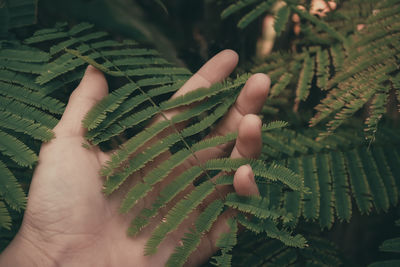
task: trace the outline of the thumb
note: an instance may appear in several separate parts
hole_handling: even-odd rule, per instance
[[[82,125],[82,121],[90,109],[108,94],[108,87],[107,82],[102,72],[89,65],[86,70],[84,75],[79,85],[72,93],[70,97],[66,108],[61,119],[54,129],[56,137],[67,136],[85,136],[86,130]]]

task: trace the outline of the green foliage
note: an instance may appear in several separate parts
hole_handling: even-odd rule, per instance
[[[59,24],[53,29],[40,30],[25,40],[25,44],[48,47],[49,63],[43,66],[35,82],[40,85],[53,89],[46,93],[53,93],[63,88],[57,84],[60,79],[71,83],[77,81],[80,76],[75,74],[87,64],[91,64],[111,76],[120,78],[123,83],[95,106],[87,115],[82,123],[88,130],[87,138],[94,144],[105,142],[125,131],[148,121],[157,115],[163,119],[132,137],[114,153],[111,159],[101,172],[106,178],[104,193],[110,194],[117,190],[134,172],[140,171],[148,164],[173,147],[178,148],[169,159],[159,163],[154,170],[143,177],[143,181],[132,187],[121,204],[121,212],[127,212],[148,194],[177,166],[199,151],[234,140],[237,137],[235,133],[222,137],[215,137],[200,141],[226,112],[233,103],[249,75],[239,76],[234,80],[214,85],[210,88],[200,89],[170,100],[156,100],[157,97],[176,91],[191,74],[187,69],[172,67],[153,50],[141,48],[135,41],[125,41],[121,43],[110,40],[106,33],[95,31],[91,24],[81,23],[69,29],[63,24]],[[151,209],[144,209],[132,222],[129,233],[135,234],[148,224],[149,220],[178,195],[182,194],[200,175],[206,175],[208,179],[179,201],[174,206],[166,215],[164,220],[156,227],[146,245],[146,254],[153,254],[168,234],[178,228],[185,218],[203,202],[208,195],[215,193],[216,185],[210,178],[210,171],[227,172],[233,171],[244,164],[250,164],[259,180],[264,183],[278,182],[285,187],[306,192],[301,179],[294,173],[285,167],[275,163],[266,164],[262,161],[228,159],[210,160],[202,164],[198,162],[162,189]],[[177,248],[169,263],[183,263],[200,242],[201,234],[212,226],[211,220],[206,227],[200,224],[183,238],[183,247]],[[261,222],[266,228],[265,232],[273,238],[277,238],[290,245],[298,245],[298,241],[292,241],[286,232],[282,232],[275,227],[275,221]],[[170,118],[165,114],[169,110],[199,103],[203,103]],[[282,128],[288,124],[282,121],[276,121],[263,126],[264,132]],[[223,249],[221,259],[216,261],[229,262],[227,252],[232,248],[233,244]],[[162,138],[148,146],[144,144],[168,129]],[[214,214],[214,221],[218,219],[221,208],[205,211]],[[175,125],[182,122],[188,123],[184,129],[178,131]],[[251,212],[240,205],[236,208],[245,212]],[[264,213],[256,213],[256,217],[264,218]],[[230,177],[228,185],[233,183]],[[229,206],[224,199],[222,203]],[[227,183],[226,178],[222,183]]]
[[[335,221],[350,221],[355,208],[362,214],[387,211],[399,203],[400,169],[400,134],[391,124],[393,104],[400,111],[399,30],[400,3],[396,0],[378,1],[341,1],[335,11],[322,18],[310,14],[308,4],[303,11],[297,7],[305,1],[240,0],[231,2],[221,12],[221,19],[232,18],[240,29],[244,29],[262,16],[269,14],[275,17],[274,28],[279,38],[290,35],[290,49],[275,48],[274,52],[251,68],[251,72],[265,72],[273,81],[269,99],[264,107],[262,134],[263,144],[260,160],[221,158],[198,163],[196,153],[212,147],[226,144],[236,140],[237,133],[204,139],[232,105],[248,78],[247,74],[166,101],[192,74],[185,68],[173,66],[155,50],[131,40],[120,41],[89,23],[79,23],[70,28],[67,23],[58,23],[52,28],[40,29],[23,41],[16,35],[0,42],[0,227],[11,229],[14,210],[21,211],[26,207],[25,185],[17,175],[36,164],[39,144],[54,137],[51,130],[56,124],[69,94],[79,81],[86,66],[90,64],[107,74],[111,92],[87,114],[83,122],[88,131],[86,137],[91,144],[114,148],[123,141],[101,172],[105,177],[104,194],[112,194],[128,181],[133,173],[142,171],[146,165],[153,164],[154,169],[128,190],[119,210],[125,214],[160,186],[177,166],[190,159],[191,167],[163,187],[150,207],[141,209],[129,226],[128,234],[135,235],[149,224],[150,220],[167,207],[172,207],[156,227],[146,245],[146,254],[154,254],[168,234],[176,230],[192,212],[199,212],[199,216],[169,258],[167,266],[183,266],[226,209],[235,209],[239,214],[228,221],[230,231],[221,235],[216,245],[221,249],[210,262],[219,266],[341,265],[341,261],[333,245],[319,238],[302,236],[301,222],[317,223],[321,229],[331,229]],[[208,203],[207,196],[218,194],[217,185],[232,186],[234,171],[243,164],[251,164],[261,196],[240,197],[233,193]],[[7,31],[35,21],[36,1],[0,1],[0,12],[7,21],[0,28],[3,37]],[[299,38],[291,36],[290,23],[293,13],[300,17],[301,32]],[[381,246],[384,251],[398,252],[398,239],[391,239]],[[171,117],[168,110],[189,107],[181,113]],[[243,235],[236,236],[238,223],[246,229]],[[267,123],[272,113],[279,120]],[[165,153],[172,154],[167,160],[160,160]],[[310,120],[310,128],[304,126],[303,120]],[[357,31],[357,24],[365,24],[364,29]],[[234,248],[237,242],[239,247],[237,258]],[[310,107],[315,109],[314,115],[309,113]],[[362,119],[366,126],[357,126]],[[385,262],[394,266],[397,261]],[[157,121],[146,127],[157,116]]]
[[[47,62],[48,57],[47,53],[41,51],[30,47],[21,45],[16,41],[2,41],[0,44],[1,48],[0,56],[1,60],[0,73],[0,184],[1,214],[1,225],[9,229],[11,220],[8,209],[21,211],[25,208],[26,202],[26,198],[25,193],[17,179],[15,172],[24,167],[32,168],[35,164],[38,158],[34,139],[45,142],[52,139],[53,135],[51,129],[57,124],[56,114],[62,113],[64,106],[60,101],[43,93],[40,87],[34,83],[36,69],[40,68]],[[21,4],[25,3],[21,0]]]

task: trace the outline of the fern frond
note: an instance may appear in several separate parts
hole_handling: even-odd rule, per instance
[[[0,129],[0,150],[3,154],[8,156],[19,165],[25,167],[32,167],[35,162],[36,162],[38,158],[36,154],[27,146],[22,142],[13,136],[5,132]]]
[[[306,53],[306,55],[304,59],[302,70],[301,70],[299,79],[296,91],[296,102],[305,101],[309,95],[311,83],[313,76],[313,64],[314,59],[312,58]]]
[[[320,193],[319,195],[320,190],[318,181],[318,177],[314,171],[316,167],[316,160],[312,157],[307,156],[302,158],[302,165],[304,177],[304,186],[309,187],[312,193],[305,195],[303,205],[303,215],[305,218],[313,220],[318,218],[319,214],[320,206]]]
[[[287,225],[293,226],[297,224],[298,219],[300,216],[302,211],[303,203],[302,204],[303,193],[298,191],[294,191],[290,192],[285,192],[283,203],[284,211],[285,209],[288,213],[293,215],[294,219],[290,222],[287,223]],[[292,158],[289,158],[287,166],[288,166],[288,168],[295,172],[295,173],[300,174],[299,165],[298,161]]]
[[[9,49],[5,48],[0,50],[0,59],[3,60],[8,61],[29,62],[47,62],[49,59],[49,55],[46,53],[39,50],[34,49],[30,49],[26,47],[18,47],[18,49]]]
[[[371,152],[364,147],[361,147],[358,151],[363,167],[365,171],[368,182],[370,185],[371,193],[375,208],[379,211],[381,210],[386,211],[389,209],[389,199],[386,188],[383,181]]]
[[[197,176],[201,174],[201,169],[195,166],[182,174],[174,181],[163,189],[160,193],[160,195],[153,205],[151,209],[144,209],[133,221],[129,230],[130,234],[134,235],[148,223],[150,218],[156,215],[159,209],[174,198],[177,194],[187,186],[188,180],[194,180]],[[195,152],[231,141],[236,138],[236,134],[231,134],[224,137],[216,137],[198,142],[191,147],[191,151],[186,149],[182,149],[178,152],[172,155],[169,160],[162,163],[144,177],[143,181],[149,185],[153,185],[165,179],[171,171],[185,160],[192,156],[191,152]],[[136,189],[133,187],[124,200],[122,207],[122,211],[126,211],[128,209],[143,196],[151,190],[151,186],[144,186],[139,183],[138,186],[137,192],[141,193],[130,193]],[[217,182],[221,179],[219,178]]]
[[[224,19],[231,15],[248,6],[260,0],[243,0],[241,1],[237,1],[237,2],[232,4],[226,8],[225,8],[221,14],[221,18]]]
[[[270,96],[273,97],[277,96],[282,93],[285,88],[289,85],[292,79],[293,75],[289,73],[284,73],[274,85],[272,86]]]
[[[0,109],[5,110],[3,111],[9,112],[23,118],[40,123],[42,125],[50,129],[54,128],[58,121],[52,116],[36,108],[32,107],[20,102],[6,97],[0,96]]]
[[[378,124],[381,119],[386,112],[386,108],[387,98],[390,96],[385,92],[378,92],[373,98],[370,109],[370,113],[371,113],[369,116],[366,120],[367,128],[364,130],[369,133],[370,138],[372,139],[375,135],[378,129]]]
[[[282,32],[286,26],[287,23],[289,19],[290,12],[290,8],[286,5],[284,5],[277,11],[274,22],[274,29],[276,33],[277,36],[279,36]]]
[[[47,96],[37,92],[33,92],[25,88],[18,85],[5,83],[0,81],[0,89],[1,87],[0,94],[1,94],[7,97],[10,97],[21,102],[46,110],[50,111],[51,113],[58,114],[62,114],[65,105],[58,100],[54,98]]]
[[[381,147],[377,146],[373,146],[371,149],[373,157],[378,169],[378,171],[383,180],[384,183],[390,200],[390,204],[394,206],[397,205],[399,196],[398,197],[398,192],[396,189],[396,182],[392,172],[386,159],[384,151]]]
[[[269,218],[273,220],[281,219],[285,222],[289,222],[293,219],[290,215],[278,210],[272,210],[268,209],[269,201],[268,199],[256,196],[250,197],[241,197],[234,193],[229,193],[225,198],[225,204],[229,207],[234,208],[240,211],[251,214],[258,218],[263,219]]]
[[[139,87],[135,84],[127,84],[114,91],[106,97],[101,100],[94,108],[90,110],[83,121],[83,126],[89,130],[91,130],[95,128],[106,118],[107,114],[113,111],[118,108],[121,103],[135,90]]]
[[[175,247],[174,252],[169,258],[166,264],[166,266],[171,267],[179,266],[183,266],[187,259],[200,243],[201,241],[202,235],[194,230],[190,229],[190,232],[186,232],[181,240],[182,241],[182,245]]]
[[[0,163],[0,196],[12,209],[20,211],[24,209],[26,205],[26,196],[17,180],[14,175],[1,160]]]
[[[352,190],[353,193],[360,211],[363,213],[369,213],[372,207],[370,187],[367,181],[366,176],[362,167],[360,158],[356,151],[352,150],[345,154],[347,166],[349,173]]]
[[[216,200],[209,204],[205,209],[198,217],[195,222],[195,230],[191,229],[189,233],[185,233],[185,235],[182,239],[182,246],[175,247],[174,253],[170,257],[166,265],[169,266],[183,266],[187,259],[190,255],[197,247],[200,243],[201,239],[205,232],[209,231],[214,222],[215,222],[222,211],[224,206],[223,202],[220,200]]]
[[[94,129],[90,131],[86,134],[86,138],[96,144],[101,142],[107,140],[107,138],[99,139],[95,138],[107,132],[110,134],[111,132],[109,127],[116,124],[115,123],[117,120],[133,110],[138,106],[144,103],[147,99],[146,95],[140,94],[134,97],[131,97],[125,100],[112,112],[107,115]],[[158,87],[149,91],[148,94],[150,97],[154,97],[169,93],[176,91],[183,85],[184,81],[177,81],[176,83],[169,85]],[[149,117],[149,115],[144,115],[145,118]],[[134,118],[132,121],[136,121]],[[112,134],[117,134],[116,132]]]
[[[233,248],[237,243],[237,228],[238,230],[237,222],[235,219],[231,218],[229,219],[228,219],[227,223],[229,227],[229,232],[226,233],[222,233],[218,239],[217,238],[216,246],[220,248],[221,250],[221,255],[216,256],[212,257],[212,264],[218,266],[222,266],[227,267],[231,266],[232,255],[228,254]]]
[[[326,50],[319,49],[318,48],[316,57],[317,69],[317,74],[316,72],[317,78],[317,86],[322,89],[326,87],[329,77],[329,58],[328,51]]]
[[[52,131],[50,129],[32,121],[19,116],[14,115],[8,112],[0,111],[0,127],[13,130],[13,131],[18,132],[24,133],[38,140],[44,141],[48,141],[52,139],[53,135]]]
[[[146,254],[152,254],[156,253],[158,245],[164,240],[168,233],[174,231],[205,198],[213,192],[215,188],[213,183],[210,181],[205,181],[205,182],[196,187],[193,191],[175,205],[168,213],[163,221],[157,227],[153,232],[146,244],[145,251]]]
[[[262,2],[258,5],[252,10],[240,19],[237,25],[240,29],[243,29],[265,12],[269,10],[276,1],[277,0],[270,0]]]
[[[11,228],[11,218],[7,209],[6,206],[3,201],[0,201],[0,227],[3,228],[10,230]]]
[[[320,196],[320,201],[319,222],[322,229],[326,228],[330,229],[334,221],[334,210],[333,208],[334,202],[332,186],[332,177],[330,171],[328,158],[326,154],[320,154],[316,159],[316,163],[317,175],[319,180]]]
[[[308,190],[304,187],[302,179],[296,174],[282,165],[275,164],[271,164],[267,169],[263,162],[259,160],[241,159],[232,159],[222,158],[220,159],[215,159],[207,161],[204,166],[207,170],[232,171],[243,165],[249,164],[252,168],[255,175],[273,181],[279,181],[286,185],[293,190],[301,190],[307,192]]]
[[[302,18],[309,21],[321,30],[326,32],[327,33],[332,37],[337,40],[341,42],[345,42],[345,37],[339,32],[337,31],[328,24],[323,21],[312,15],[307,11],[304,11],[299,9],[295,6],[294,5],[290,5],[290,10],[291,8],[293,12],[297,14]]]
[[[213,113],[197,123],[182,130],[180,134],[175,134],[168,137],[169,141],[160,140],[157,144],[158,148],[154,145],[147,150],[153,150],[147,154],[143,153],[139,156],[144,159],[143,161],[136,158],[134,162],[132,159],[130,166],[126,168],[118,174],[109,178],[105,184],[105,192],[110,193],[117,189],[121,184],[130,174],[144,166],[147,161],[152,159],[163,151],[159,149],[164,146],[164,150],[181,140],[181,137],[188,137],[201,131],[209,127],[219,118],[223,116],[230,106],[231,102],[226,102],[217,107]],[[118,166],[133,153],[144,143],[170,125],[168,121],[163,121],[149,128],[148,130],[137,135],[125,144],[124,150],[121,150],[116,154],[112,158],[106,170],[104,168],[103,175],[109,173]],[[180,122],[191,118],[191,116],[197,110],[193,109],[182,113],[174,117],[173,122]],[[201,108],[205,108],[203,104]]]
[[[269,122],[267,125],[263,125],[262,128],[262,132],[270,131],[272,130],[284,128],[288,126],[288,123],[284,121],[271,121],[273,122]]]

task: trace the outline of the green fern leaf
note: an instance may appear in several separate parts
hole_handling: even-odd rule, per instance
[[[274,85],[272,86],[270,96],[273,97],[277,96],[282,93],[282,92],[290,83],[292,79],[293,75],[289,73],[284,73]]]
[[[128,96],[139,87],[135,84],[130,84],[132,83],[125,85],[114,91],[106,97],[101,100],[94,108],[90,110],[83,121],[84,128],[91,130],[97,127],[101,121],[102,121],[106,118],[107,114],[113,111],[119,107],[119,106]]]
[[[1,160],[0,162],[0,196],[11,208],[19,211],[25,209],[26,203],[26,196],[17,180],[13,174]]]
[[[273,130],[287,127],[288,125],[288,123],[284,121],[271,121],[273,122],[269,122],[267,125],[263,125],[262,128],[262,132],[270,131]]]
[[[258,17],[264,13],[269,10],[276,1],[277,0],[269,0],[271,1],[262,2],[258,5],[252,10],[239,20],[239,21],[237,25],[240,29],[244,29],[246,27],[253,21],[258,18]]]
[[[0,129],[0,150],[3,154],[8,156],[19,165],[25,167],[32,167],[33,165],[38,159],[37,155],[28,147],[18,139],[8,134]]]
[[[302,210],[302,199],[303,197],[302,192],[297,191],[294,191],[290,192],[285,192],[284,199],[284,210],[293,215],[294,219],[290,222],[286,224],[294,227],[297,222]],[[300,174],[299,166],[299,162],[298,160],[293,158],[289,158],[288,162],[287,167],[296,173]]]
[[[317,175],[319,180],[320,194],[320,201],[319,222],[322,229],[326,228],[329,229],[331,228],[334,221],[334,212],[333,207],[334,203],[332,185],[332,178],[329,166],[328,157],[325,153],[323,154],[318,154],[315,159],[316,163]]]
[[[223,11],[221,14],[221,18],[224,19],[231,15],[248,6],[258,1],[259,0],[243,0],[241,1],[237,1],[237,2],[232,4],[225,9]]]
[[[217,238],[216,246],[220,248],[221,248],[221,255],[212,257],[212,264],[218,266],[222,266],[227,267],[231,266],[232,255],[230,254],[229,253],[237,243],[237,232],[238,228],[236,219],[231,218],[229,219],[228,219],[227,223],[229,227],[229,232],[226,233],[222,233],[218,239]]]
[[[22,102],[42,109],[47,110],[55,114],[62,114],[64,108],[64,104],[54,98],[47,96],[41,94],[36,92],[32,92],[28,90],[23,87],[13,84],[9,84],[2,82],[0,82],[1,89],[0,94],[1,94],[7,97],[11,97],[14,99]]]
[[[345,42],[345,37],[340,33],[333,28],[328,24],[323,21],[312,15],[307,11],[303,11],[299,9],[294,5],[290,5],[290,7],[294,13],[298,14],[300,17],[311,22],[313,24],[318,28],[323,31],[324,31],[337,40],[341,42]]]
[[[238,210],[244,212],[251,214],[258,218],[263,219],[269,218],[273,220],[281,219],[282,221],[287,222],[291,221],[293,219],[291,215],[278,210],[271,210],[267,208],[269,204],[269,200],[267,199],[256,196],[252,197],[241,197],[233,193],[226,195],[225,201],[225,205]]]
[[[207,206],[207,207],[198,217],[195,222],[195,230],[191,230],[189,233],[185,233],[185,235],[182,239],[182,246],[175,247],[174,253],[170,257],[166,265],[169,266],[183,266],[187,259],[190,255],[197,247],[200,243],[201,239],[206,231],[209,231],[214,222],[215,222],[222,211],[224,205],[221,200],[216,200]]]
[[[344,158],[342,153],[338,152],[333,152],[329,154],[329,161],[331,164],[330,168],[332,172],[333,182],[333,186],[335,203],[335,207],[336,213],[339,219],[343,221],[349,221],[351,217],[352,211],[351,199],[350,198],[348,181],[346,175],[345,163]]]
[[[372,154],[374,158],[374,160],[378,168],[378,171],[383,180],[390,200],[390,202],[393,206],[397,205],[399,196],[398,195],[395,179],[385,156],[385,151],[380,147],[378,146],[374,146],[370,149],[372,149]]]
[[[347,166],[349,173],[352,190],[361,213],[369,213],[372,208],[371,196],[370,187],[366,178],[366,175],[363,170],[361,161],[357,152],[353,150],[346,153],[345,155],[347,163]]]
[[[314,220],[319,217],[320,203],[320,193],[319,195],[320,190],[318,181],[318,177],[314,171],[316,169],[316,165],[315,158],[308,156],[302,158],[302,165],[304,177],[304,185],[310,189],[312,193],[304,196],[303,209],[303,216],[307,219]]]
[[[0,109],[3,109],[4,111],[12,113],[28,120],[34,121],[40,123],[41,125],[50,129],[54,128],[58,121],[57,119],[50,115],[35,108],[14,100],[1,96],[0,97]]]
[[[4,228],[8,230],[12,229],[11,228],[11,218],[7,209],[3,201],[0,201],[0,228]]]
[[[210,181],[207,181],[196,187],[190,194],[189,194],[182,200],[177,203],[168,213],[161,223],[157,227],[153,232],[146,244],[145,251],[146,254],[155,254],[159,245],[165,238],[167,234],[175,230],[192,211],[209,195],[213,192],[215,188],[214,184]]]
[[[287,23],[289,19],[290,12],[290,8],[286,5],[282,6],[277,12],[276,17],[275,15],[274,28],[277,36],[279,36],[280,35],[286,26]]]
[[[358,150],[358,154],[361,160],[368,182],[370,185],[371,192],[375,208],[379,211],[380,210],[387,211],[389,208],[389,199],[385,185],[379,172],[378,171],[376,164],[370,151],[362,147]]]
[[[296,100],[297,102],[304,101],[306,100],[309,94],[310,87],[313,76],[313,58],[312,58],[306,53],[303,64],[302,70],[301,70],[299,79],[296,91]]]
[[[323,90],[324,90],[328,82],[329,76],[329,57],[328,52],[329,51],[320,49],[318,50],[317,51],[316,59],[317,67],[317,74],[316,72],[317,78],[317,86]]]
[[[53,138],[53,134],[51,130],[39,124],[34,122],[12,114],[8,112],[0,111],[0,127],[13,130],[17,132],[21,132],[33,137],[34,138],[43,141],[48,141]]]

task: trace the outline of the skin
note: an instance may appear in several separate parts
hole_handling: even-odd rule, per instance
[[[41,147],[38,165],[33,176],[28,198],[28,203],[22,225],[16,237],[0,256],[0,266],[163,266],[166,262],[183,235],[191,227],[200,210],[195,210],[182,224],[177,230],[168,235],[165,241],[160,245],[156,254],[144,257],[144,247],[152,231],[169,210],[184,194],[178,195],[171,205],[160,211],[149,226],[145,228],[135,237],[128,236],[126,232],[131,220],[144,207],[148,207],[159,191],[175,177],[198,161],[191,158],[173,170],[170,176],[155,187],[145,200],[140,202],[127,214],[120,214],[118,210],[122,199],[127,190],[160,162],[171,155],[165,152],[145,167],[143,171],[133,174],[129,181],[109,197],[105,197],[102,191],[104,179],[99,173],[101,166],[111,157],[97,147],[83,148],[85,130],[82,126],[81,121],[90,109],[109,92],[107,83],[102,73],[93,67],[89,66],[80,84],[73,92],[60,122],[54,129],[55,138]],[[235,103],[211,135],[224,135],[233,131],[238,131],[238,138],[234,143],[212,148],[198,152],[196,156],[200,161],[229,155],[233,158],[249,157],[257,157],[261,148],[261,121],[255,114],[259,112],[267,96],[270,83],[269,78],[262,74],[254,74],[247,82]],[[237,54],[229,49],[218,54],[205,64],[174,96],[181,95],[201,87],[207,87],[226,78],[236,66],[238,59]],[[232,210],[228,210],[214,223],[212,229],[203,237],[199,248],[190,256],[187,266],[199,265],[210,257],[217,249],[214,244],[220,234],[229,230],[226,220],[236,213]],[[240,195],[255,195],[259,193],[251,167],[247,165],[239,167],[234,176],[234,188],[228,186],[217,188],[220,195],[235,190]],[[221,196],[213,194],[200,207]],[[165,116],[170,117],[183,109],[170,110]],[[189,193],[194,187],[190,186],[184,192]],[[155,121],[163,120],[160,116]]]

